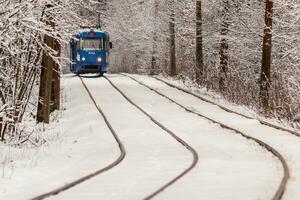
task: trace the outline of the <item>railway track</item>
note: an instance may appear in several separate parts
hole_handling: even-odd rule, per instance
[[[105,122],[118,143],[121,153],[117,160],[108,166],[90,174],[75,181],[71,182],[64,186],[54,190],[38,196],[31,200],[40,200],[45,199],[58,194],[67,190],[90,179],[103,173],[111,169],[116,166],[125,158],[126,152],[124,147],[118,136],[102,110],[97,104],[92,94],[85,83],[81,77],[79,77],[82,83],[93,103],[105,121]],[[129,102],[149,118],[151,119],[151,121],[171,136],[189,151],[193,154],[193,159],[189,167],[182,172],[173,179],[143,199],[147,200],[151,199],[170,186],[190,171],[195,167],[198,162],[198,155],[196,151],[188,144],[180,138],[173,132],[171,131],[156,120],[150,115],[131,100],[119,89],[108,79],[106,78],[109,83]]]
[[[193,96],[201,100],[206,102],[217,106],[223,110],[227,112],[233,113],[246,118],[249,119],[253,119],[257,120],[261,124],[269,126],[273,128],[287,132],[298,137],[300,137],[300,133],[296,132],[296,131],[285,128],[268,122],[264,120],[251,117],[235,111],[229,109],[217,103],[203,97],[192,92],[177,86],[170,83],[162,79],[155,77],[151,77],[171,87],[188,94]],[[125,75],[125,76],[127,75],[123,74],[121,75]]]
[[[219,122],[211,118],[201,114],[179,103],[165,95],[153,88],[134,78],[128,75],[124,74],[121,74],[124,76],[129,78],[143,86],[163,97],[182,108],[188,112],[192,113],[198,116],[206,119],[214,123],[218,124],[223,128],[233,131],[238,134],[239,134],[247,139],[251,140],[257,143],[278,158],[283,168],[283,174],[284,174],[279,187],[278,188],[272,199],[273,200],[280,200],[282,197],[285,191],[290,175],[289,168],[283,156],[275,149],[269,145],[262,141],[256,138],[250,136],[244,133],[221,122]],[[226,108],[225,111],[234,113],[236,112],[230,110]],[[217,105],[213,103],[208,100],[205,102],[211,103],[215,105]],[[241,115],[248,118],[249,120],[249,117],[247,116]],[[189,91],[185,91],[183,92],[187,92]]]
[[[240,131],[230,127],[225,124],[216,121],[210,118],[200,114],[184,106],[173,100],[156,90],[150,87],[130,76],[122,74],[128,77],[151,90],[160,95],[184,109],[189,112],[211,121],[218,124],[223,128],[228,129],[237,133],[248,139],[252,140],[262,146],[270,152],[279,159],[283,167],[284,171],[284,175],[281,182],[280,186],[277,191],[272,200],[280,200],[284,192],[285,188],[288,181],[289,175],[289,170],[287,165],[283,157],[280,153],[270,146],[262,141],[252,137],[245,134]],[[88,88],[84,82],[80,76],[80,79],[82,83],[88,94],[99,112],[105,121],[108,127],[112,133],[118,144],[120,149],[121,153],[117,160],[112,163],[104,168],[90,174],[66,185],[44,194],[43,194],[31,199],[34,200],[38,200],[47,198],[56,195],[73,187],[88,180],[105,172],[111,169],[116,166],[125,158],[126,152],[122,143],[100,107],[97,104]],[[189,172],[197,165],[198,159],[198,155],[196,151],[188,144],[180,138],[173,132],[156,120],[148,113],[135,103],[118,88],[109,78],[105,77],[105,78],[128,102],[134,106],[144,114],[150,119],[158,126],[179,142],[181,144],[193,154],[193,160],[189,167],[181,173],[149,195],[144,198],[146,200],[151,199],[159,194],[172,185],[177,181],[184,176]]]
[[[97,104],[91,93],[84,82],[81,77],[79,77],[84,87],[92,101],[98,111],[101,115],[112,134],[118,144],[120,150],[120,154],[118,158],[113,162],[107,166],[85,176],[81,178],[71,182],[63,186],[49,192],[40,195],[31,199],[32,200],[40,200],[45,199],[58,194],[67,190],[86,181],[103,173],[113,168],[122,162],[126,155],[126,151],[123,144],[116,133],[106,116],[102,110]]]
[[[118,88],[109,78],[105,77],[104,77],[112,86],[114,88],[131,104],[139,110],[144,114],[153,122],[167,133],[181,144],[188,150],[192,153],[193,157],[193,160],[189,167],[186,169],[181,173],[164,185],[159,188],[155,191],[144,198],[144,200],[148,200],[153,198],[180,179],[193,169],[197,164],[198,162],[198,154],[195,149],[188,144],[174,133],[162,124],[156,120],[148,113],[143,109],[135,103]]]

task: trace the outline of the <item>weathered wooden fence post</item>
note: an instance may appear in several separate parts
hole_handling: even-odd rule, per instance
[[[55,49],[55,40],[52,36],[48,35],[45,35],[44,39],[44,43],[49,50],[44,50],[43,54],[42,63],[42,67],[40,81],[39,98],[38,107],[37,118],[37,122],[42,122],[49,123],[50,119],[51,98],[53,69],[55,68],[55,62],[51,56],[49,51]],[[54,29],[55,23],[54,25],[53,19],[46,10],[46,24],[53,28]],[[48,5],[45,7],[50,8],[54,7],[52,6],[54,5]]]

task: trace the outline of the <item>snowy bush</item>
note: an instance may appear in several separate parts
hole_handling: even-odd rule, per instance
[[[50,1],[44,0],[40,1],[28,1],[10,0],[0,2],[0,126],[1,140],[21,137],[20,136],[24,133],[18,128],[24,117],[29,115],[29,119],[35,118],[36,112],[39,78],[40,80],[41,64],[43,54],[48,54],[58,63],[62,58],[58,58],[57,53],[47,47],[44,43],[44,36],[48,35],[54,38],[63,45],[67,44],[71,37],[74,29],[78,29],[79,25],[84,22],[79,15],[82,8],[77,5],[84,5],[82,1],[62,0],[56,0]],[[49,24],[49,18],[56,25]]]

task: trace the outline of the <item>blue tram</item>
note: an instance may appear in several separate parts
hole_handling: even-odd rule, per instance
[[[73,36],[70,45],[70,54],[72,62],[70,65],[70,71],[77,74],[90,73],[98,73],[102,75],[107,72],[109,65],[109,51],[112,47],[112,43],[110,42],[109,33],[92,29],[87,29],[81,31],[77,34]]]

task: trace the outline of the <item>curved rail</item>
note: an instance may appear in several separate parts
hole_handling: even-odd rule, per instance
[[[165,95],[151,87],[126,74],[121,74],[124,76],[129,78],[143,86],[163,97],[167,99],[182,108],[188,112],[192,113],[213,122],[214,123],[218,124],[223,128],[233,131],[250,140],[252,140],[259,144],[261,146],[268,150],[271,153],[280,160],[282,166],[284,171],[284,175],[281,181],[280,185],[272,199],[273,200],[280,200],[282,197],[285,191],[290,175],[288,166],[283,156],[275,149],[269,145],[262,141],[256,138],[250,136],[234,128],[230,127],[223,123],[217,121],[209,117],[203,115],[188,108]]]
[[[120,164],[123,159],[125,158],[126,152],[124,146],[118,136],[100,107],[97,104],[91,93],[84,82],[81,77],[79,77],[84,87],[92,101],[96,108],[103,118],[107,126],[111,132],[113,136],[117,142],[120,150],[120,154],[118,158],[112,163],[105,167],[99,170],[94,172],[79,179],[71,182],[67,184],[52,191],[43,194],[36,197],[32,198],[32,200],[38,200],[45,199],[58,194],[71,188],[88,180],[113,168],[119,164]]]
[[[160,193],[173,184],[185,175],[190,171],[197,165],[198,161],[198,155],[195,149],[188,144],[174,133],[159,122],[156,120],[149,114],[135,103],[118,88],[111,80],[106,77],[104,77],[112,86],[114,88],[131,104],[134,106],[144,114],[152,121],[158,126],[170,135],[180,143],[191,152],[193,156],[193,160],[190,166],[185,170],[173,179],[151,194],[144,198],[146,200],[152,199],[154,197]]]
[[[266,125],[279,130],[287,132],[298,137],[300,137],[300,133],[293,130],[288,129],[281,126],[276,125],[261,119],[254,118],[238,112],[236,111],[231,110],[228,108],[201,96],[191,92],[187,90],[172,84],[162,79],[155,77],[151,77],[171,87],[176,89],[193,96],[201,100],[206,102],[217,106],[223,110],[225,110],[225,111],[239,115],[248,119],[254,119],[258,121],[260,123],[264,125]],[[121,75],[127,76],[129,76],[125,74],[123,74]]]

